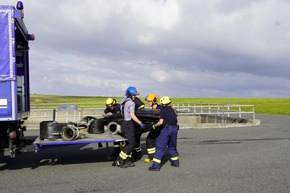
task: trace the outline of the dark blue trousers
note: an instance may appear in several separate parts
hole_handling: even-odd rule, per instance
[[[164,126],[161,130],[160,134],[157,138],[156,147],[156,151],[154,155],[152,168],[159,168],[162,166],[160,165],[166,149],[166,147],[168,147],[168,151],[171,157],[171,163],[176,166],[179,166],[179,155],[177,149],[177,141],[178,127],[175,125],[171,125],[167,126]]]

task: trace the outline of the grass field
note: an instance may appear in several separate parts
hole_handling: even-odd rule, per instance
[[[254,105],[256,114],[269,114],[290,115],[290,98],[172,98],[172,103],[175,104],[189,103],[204,104],[229,104],[250,105]],[[79,108],[104,108],[105,106],[104,104],[107,97],[102,97],[72,96],[43,95],[35,94],[30,94],[31,105],[31,109],[38,108],[47,108],[51,109],[56,108],[60,105],[67,104],[71,104],[78,105]],[[116,98],[119,103],[123,99],[121,98]],[[144,103],[144,98],[140,97],[140,98]]]

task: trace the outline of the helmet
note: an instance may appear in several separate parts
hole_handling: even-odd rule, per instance
[[[112,98],[108,98],[105,103],[107,107],[108,106],[109,107],[115,105],[116,104],[116,100]]]
[[[157,102],[157,96],[154,94],[149,94],[145,97],[145,101],[149,101],[148,102],[150,101],[154,103],[155,105]]]
[[[137,89],[135,87],[131,86],[129,86],[126,91],[126,96],[131,98],[133,96],[138,94]]]
[[[167,96],[163,96],[162,98],[161,96],[160,102],[162,105],[166,105],[171,103],[171,99]]]

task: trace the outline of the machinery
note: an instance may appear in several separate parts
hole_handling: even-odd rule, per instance
[[[29,41],[35,39],[34,34],[29,34],[24,22],[24,13],[23,4],[20,0],[15,7],[7,5],[0,5],[0,35],[1,39],[0,44],[0,116],[0,152],[6,154],[7,151],[12,157],[15,155],[15,151],[19,150],[26,142],[24,138],[24,132],[26,129],[23,125],[24,120],[28,118],[30,109],[30,100],[29,96],[30,92],[29,87]]]

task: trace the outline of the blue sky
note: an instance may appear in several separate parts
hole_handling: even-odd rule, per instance
[[[36,40],[30,43],[30,69],[31,93],[65,95],[88,96],[122,96],[126,88],[131,85],[136,86],[141,91],[141,96],[145,96],[149,93],[154,93],[160,96],[167,95],[173,97],[290,97],[290,1],[286,0],[140,0],[45,0],[23,0],[25,13],[25,21],[29,32],[35,34]],[[17,1],[3,0],[1,4],[15,5]]]

